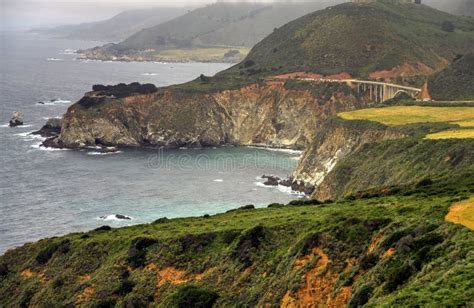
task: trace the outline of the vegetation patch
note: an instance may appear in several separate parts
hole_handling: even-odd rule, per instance
[[[413,106],[392,106],[394,107],[375,108],[361,109],[353,111],[339,113],[338,115],[344,119],[349,120],[367,120],[374,121],[391,126],[396,126],[419,123],[447,122],[457,124],[462,127],[470,127],[474,119],[474,107],[435,107]]]
[[[436,133],[428,134],[425,139],[463,139],[474,138],[474,129],[460,129],[458,130],[451,130],[441,131]]]

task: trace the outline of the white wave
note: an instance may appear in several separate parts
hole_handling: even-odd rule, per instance
[[[54,99],[49,101],[41,101],[35,104],[40,105],[47,105],[51,106],[51,105],[68,104],[72,102],[73,101],[68,100],[64,100],[59,98],[58,99]]]
[[[88,152],[87,155],[96,155],[98,156],[102,155],[106,155],[117,154],[122,153],[122,151],[106,152],[102,152],[90,151],[92,152]]]
[[[297,155],[301,155],[303,152],[302,150],[298,150],[282,148],[263,147],[255,146],[248,146],[249,148],[260,149],[270,151],[280,152]]]
[[[143,73],[140,75],[147,76],[155,76],[159,74],[155,73]]]
[[[262,182],[254,182],[255,185],[259,187],[274,189],[287,194],[298,196],[302,196],[306,195],[304,193],[295,191],[290,188],[292,187],[289,187],[281,185],[274,186],[266,185]]]
[[[39,140],[43,141],[47,138],[40,136],[42,135],[31,134],[35,131],[30,131],[28,132],[27,132],[15,134],[15,136],[18,136],[25,140],[30,141],[35,140]]]
[[[65,50],[61,50],[60,53],[61,54],[68,55],[72,55],[77,53],[77,50],[73,49],[63,49]]]
[[[222,182],[225,180],[221,179],[215,179],[212,181],[217,182]]]
[[[64,148],[53,148],[41,146],[42,144],[42,142],[38,143],[37,143],[30,146],[30,148],[32,148],[36,150],[46,151],[50,152],[63,151],[71,150],[70,149]]]
[[[9,123],[1,125],[0,126],[0,127],[7,128],[5,127],[9,127]]]
[[[56,58],[52,57],[54,58],[48,58],[45,60],[50,61],[61,61],[64,59]]]
[[[291,159],[296,160],[300,160],[302,156],[294,156],[296,157],[291,157]]]
[[[106,215],[98,217],[97,218],[98,220],[111,221],[128,221],[133,219],[132,217],[125,215],[121,215],[128,218],[130,219],[128,219],[118,218],[116,214],[112,214],[110,215]]]

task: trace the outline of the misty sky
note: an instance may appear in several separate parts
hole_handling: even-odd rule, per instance
[[[3,29],[22,28],[63,24],[70,24],[100,20],[112,17],[114,15],[128,9],[162,6],[194,6],[202,4],[217,2],[216,0],[110,0],[81,0],[83,1],[69,0],[0,0],[0,19],[1,17],[0,25]],[[259,2],[268,2],[271,0],[259,0]],[[240,0],[237,2],[243,2],[246,0]],[[257,2],[252,0],[247,2]]]
[[[85,22],[101,20],[109,18],[127,9],[152,7],[161,6],[193,6],[216,2],[272,2],[272,0],[134,0],[46,0],[0,0],[0,30],[21,29],[27,29],[33,27],[58,25],[63,24],[75,24]],[[440,2],[449,0],[424,0],[424,2]],[[276,1],[286,1],[290,2],[293,0],[273,0]],[[325,1],[323,0],[305,0],[308,1]]]

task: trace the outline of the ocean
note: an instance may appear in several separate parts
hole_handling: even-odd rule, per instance
[[[162,217],[175,218],[219,213],[248,204],[262,207],[274,202],[287,202],[300,196],[280,187],[264,187],[260,175],[269,174],[285,177],[295,168],[300,152],[240,147],[229,147],[206,149],[153,150],[125,149],[113,154],[106,154],[95,151],[55,150],[39,147],[42,139],[28,134],[42,127],[47,118],[61,116],[72,103],[76,101],[95,84],[110,84],[138,82],[163,86],[192,80],[201,74],[210,75],[227,68],[230,64],[210,63],[132,63],[88,61],[77,60],[74,50],[96,46],[98,42],[89,42],[54,39],[32,34],[2,33],[0,39],[0,138],[1,159],[0,172],[0,254],[11,248],[43,238],[92,229],[104,225],[115,227],[151,222]],[[22,112],[25,126],[13,128],[7,127],[13,111]],[[132,219],[123,220],[115,218],[116,213]]]

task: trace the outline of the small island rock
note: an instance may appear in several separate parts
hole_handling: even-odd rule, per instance
[[[9,123],[10,128],[11,127],[14,127],[23,125],[23,121],[22,116],[20,112],[15,111],[14,113],[13,111],[12,117]]]

